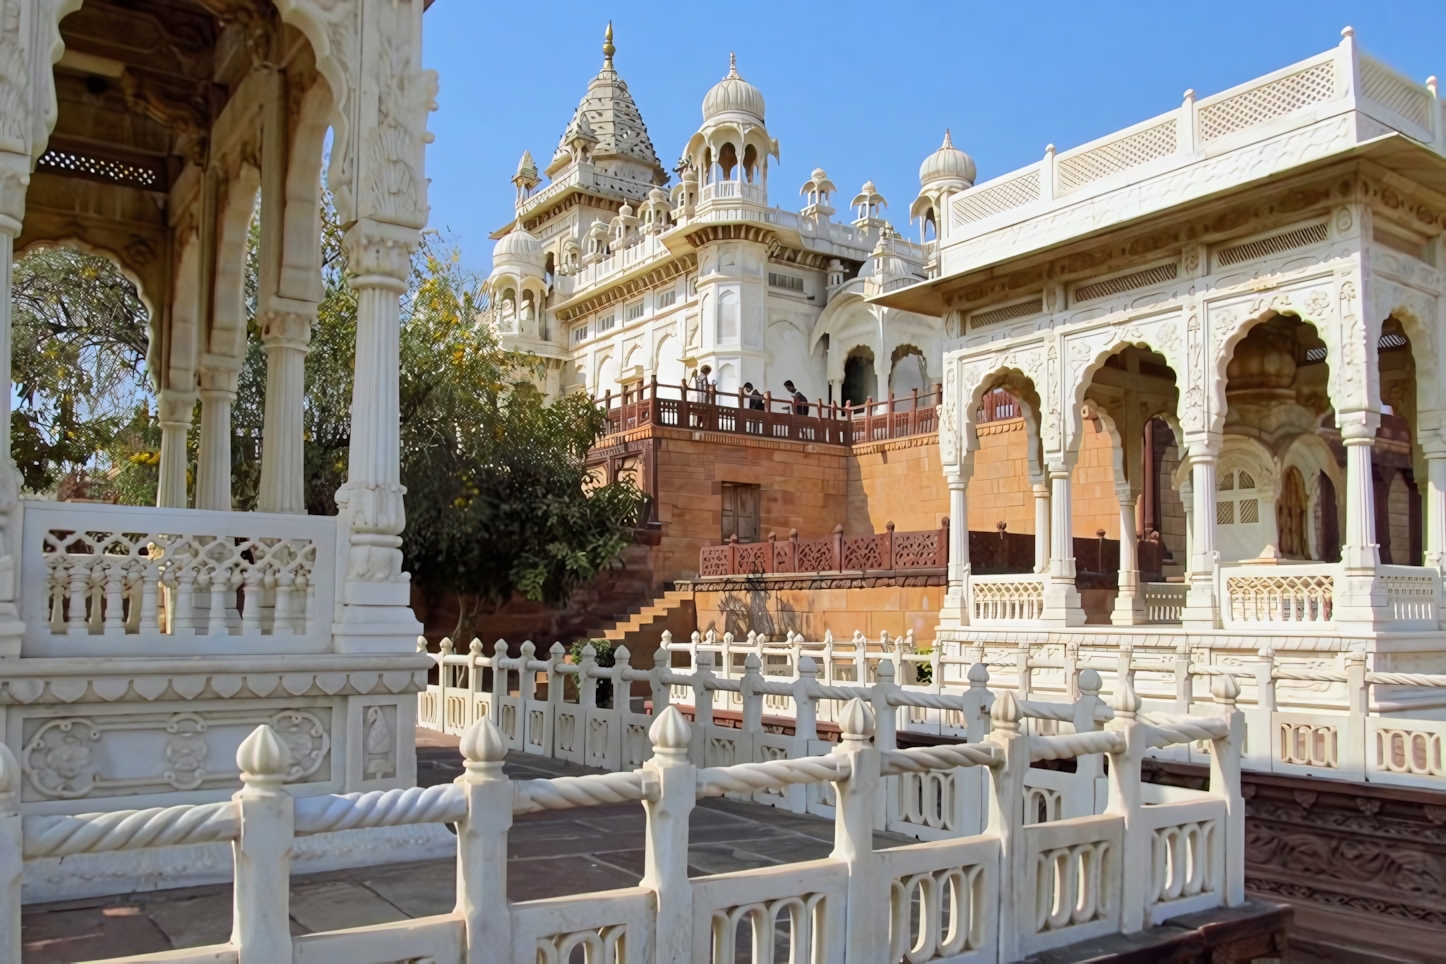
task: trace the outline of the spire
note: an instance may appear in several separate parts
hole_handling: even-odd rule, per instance
[[[946,128],[943,142],[940,149],[948,149],[953,147],[952,142],[950,129]]]
[[[730,51],[730,69],[726,79],[730,78],[741,79],[736,67],[736,52]]]
[[[605,59],[604,68],[612,68],[612,59],[616,49],[613,43],[613,29],[612,22],[609,20],[605,34],[605,42],[603,46],[603,51]]]

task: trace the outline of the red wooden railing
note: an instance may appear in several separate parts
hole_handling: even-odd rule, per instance
[[[976,414],[976,421],[983,423],[1018,417],[1022,414],[1018,400],[1001,388],[988,392],[982,397],[980,406]]]
[[[772,534],[766,542],[740,544],[734,536],[724,545],[703,547],[700,554],[699,578],[785,573],[894,571],[947,568],[949,522],[946,517],[939,529],[896,533],[892,522],[888,523],[885,532],[854,538],[844,538],[842,525],[836,526],[830,537],[801,541],[795,529],[785,541]]]
[[[932,432],[937,429],[940,392],[938,386],[922,394],[917,390],[906,396],[890,395],[886,401],[867,400],[860,406],[809,401],[805,415],[792,400],[775,398],[769,393],[754,398],[740,392],[722,392],[661,384],[655,378],[615,394],[610,390],[598,401],[607,410],[609,435],[651,424],[767,438],[842,445],[853,445]]]

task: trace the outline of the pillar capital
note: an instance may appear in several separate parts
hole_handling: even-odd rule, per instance
[[[345,234],[344,242],[349,260],[350,283],[353,288],[386,288],[401,292],[406,290],[411,268],[411,254],[419,242],[420,235],[417,229],[364,218],[355,223]]]
[[[184,391],[173,389],[162,389],[159,394],[158,420],[163,427],[189,427],[192,423],[194,407],[198,397],[197,391]]]
[[[261,340],[268,349],[275,347],[293,348],[304,352],[309,350],[312,328],[317,316],[318,307],[316,303],[279,298],[268,299],[260,314]]]
[[[236,396],[239,371],[235,369],[222,368],[216,369],[207,369],[203,368],[200,373],[200,386],[199,395],[203,403],[219,398],[229,401],[234,401]]]
[[[1353,443],[1360,444],[1373,442],[1381,422],[1381,412],[1366,410],[1358,410],[1350,412],[1337,412],[1335,417],[1337,426],[1341,433],[1344,444],[1349,445]]]

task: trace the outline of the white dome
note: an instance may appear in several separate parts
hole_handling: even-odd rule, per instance
[[[493,256],[494,263],[511,260],[529,260],[536,259],[540,264],[543,257],[543,248],[541,242],[519,225],[500,239],[494,247]]]
[[[758,89],[741,78],[736,70],[736,57],[730,53],[730,70],[728,75],[707,92],[702,107],[704,121],[725,113],[740,113],[749,115],[762,124],[765,116],[765,99]]]
[[[925,185],[942,180],[957,180],[965,182],[971,187],[977,174],[975,163],[969,155],[955,148],[952,144],[950,132],[946,129],[942,147],[927,157],[921,166],[919,174],[921,185]]]

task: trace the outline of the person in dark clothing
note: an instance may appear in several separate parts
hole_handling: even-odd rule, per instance
[[[792,380],[784,382],[784,389],[789,392],[793,400],[793,414],[804,415],[809,415],[809,403],[807,397],[801,392],[797,390]]]
[[[763,395],[750,383],[743,384],[743,393],[748,399],[747,404],[749,409],[756,410],[763,410],[765,406]]]

